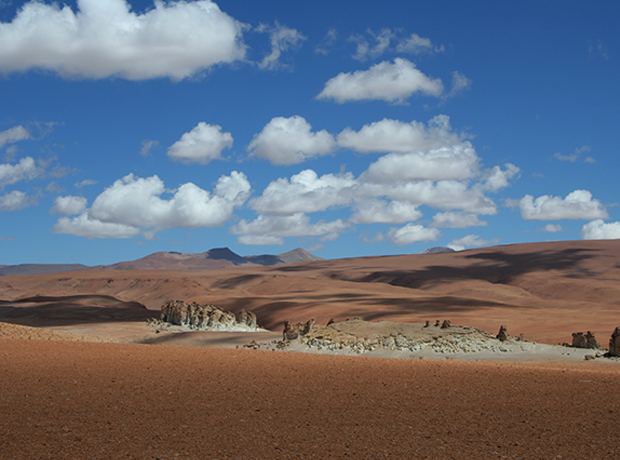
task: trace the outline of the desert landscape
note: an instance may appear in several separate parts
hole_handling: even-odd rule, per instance
[[[72,271],[0,276],[0,342],[2,357],[0,404],[3,458],[176,458],[180,459],[293,458],[618,458],[620,447],[615,428],[620,406],[620,360],[603,357],[615,328],[620,325],[620,241],[612,240],[519,244],[448,253],[371,257],[290,263],[292,259],[236,259],[226,254],[217,264],[188,269],[196,263],[188,256],[163,254],[147,259],[150,269],[143,269],[138,261],[104,269],[77,267]],[[171,300],[217,306],[217,318],[250,318],[259,326],[248,331],[206,330],[161,321],[161,307]],[[590,331],[602,348],[582,349],[557,345],[572,342],[572,333]],[[308,329],[287,337],[286,331],[297,324]],[[509,338],[501,341],[495,336],[504,325]],[[178,264],[172,270],[164,265],[169,259]]]

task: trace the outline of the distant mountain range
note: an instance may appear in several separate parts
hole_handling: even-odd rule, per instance
[[[182,269],[216,269],[229,268],[237,266],[265,266],[291,264],[305,262],[323,260],[322,258],[315,256],[300,248],[282,254],[274,255],[241,256],[235,253],[228,248],[215,248],[200,254],[172,252],[158,252],[136,260],[116,263],[111,265],[88,266],[80,264],[31,264],[9,265],[0,266],[0,276],[45,274],[63,272],[86,270],[140,270],[163,269],[171,270]]]

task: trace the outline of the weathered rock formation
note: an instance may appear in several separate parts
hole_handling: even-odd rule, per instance
[[[311,319],[305,323],[298,323],[295,325],[290,321],[285,321],[283,336],[283,341],[289,341],[297,339],[299,337],[304,336],[310,333],[315,325],[315,319]]]
[[[470,353],[483,351],[500,352],[508,352],[517,348],[522,349],[530,345],[508,337],[506,342],[502,342],[493,335],[480,329],[466,326],[452,325],[447,328],[436,328],[427,327],[423,324],[409,323],[391,323],[387,321],[371,322],[360,320],[350,320],[335,322],[325,326],[316,325],[313,320],[306,323],[298,323],[294,325],[290,320],[285,323],[281,348],[294,341],[319,350],[323,349],[333,351],[350,350],[356,353],[362,353],[380,349],[416,352],[427,349],[437,353]]]
[[[200,305],[194,302],[188,303],[178,300],[166,302],[161,308],[161,321],[175,325],[184,326],[197,330],[211,330],[252,331],[258,329],[255,313],[242,310],[236,317],[234,313],[222,309],[213,305]]]
[[[444,320],[441,326],[441,329],[446,329],[451,327],[451,321],[449,320]]]
[[[575,348],[596,349],[600,349],[600,344],[596,342],[595,336],[591,331],[587,331],[585,335],[581,332],[573,333],[572,336],[573,340],[571,346]]]
[[[620,326],[616,327],[610,338],[608,355],[614,357],[620,357]]]
[[[496,337],[499,340],[503,342],[508,340],[510,336],[507,333],[507,328],[505,325],[501,325],[500,328],[500,329]]]

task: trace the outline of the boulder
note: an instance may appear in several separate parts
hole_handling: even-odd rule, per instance
[[[572,334],[572,338],[573,338],[571,346],[575,348],[592,349],[599,349],[601,345],[597,343],[594,335],[591,331],[587,331],[586,335],[581,332],[577,332]]]
[[[450,328],[451,326],[451,321],[449,320],[444,320],[441,326],[441,330],[442,329]]]
[[[617,326],[611,336],[609,344],[609,353],[608,351],[609,356],[613,356],[616,357],[620,356],[620,325],[618,328]]]

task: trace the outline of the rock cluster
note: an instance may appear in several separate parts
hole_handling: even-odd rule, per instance
[[[456,326],[448,323],[447,327],[435,329],[421,324],[391,323],[386,321],[378,322],[367,322],[360,320],[334,322],[324,326],[316,325],[312,320],[306,323],[298,323],[295,327],[291,321],[286,322],[283,334],[283,343],[297,340],[310,348],[323,349],[335,351],[348,349],[356,353],[362,353],[380,349],[417,352],[428,349],[438,353],[470,353],[483,351],[502,352],[512,351],[515,347],[524,346],[519,339],[508,338],[503,343],[495,336],[483,330],[466,326]]]
[[[587,331],[585,335],[581,332],[577,332],[572,334],[572,338],[573,338],[571,346],[574,348],[599,349],[601,348],[599,343],[597,343],[594,335],[591,331]]]
[[[612,357],[620,357],[620,326],[616,327],[610,338],[608,355]]]
[[[216,330],[239,331],[253,331],[258,329],[256,315],[252,312],[247,312],[243,310],[237,315],[213,305],[200,305],[194,302],[188,303],[178,300],[166,302],[161,308],[161,321],[175,325],[188,327],[195,330]]]

